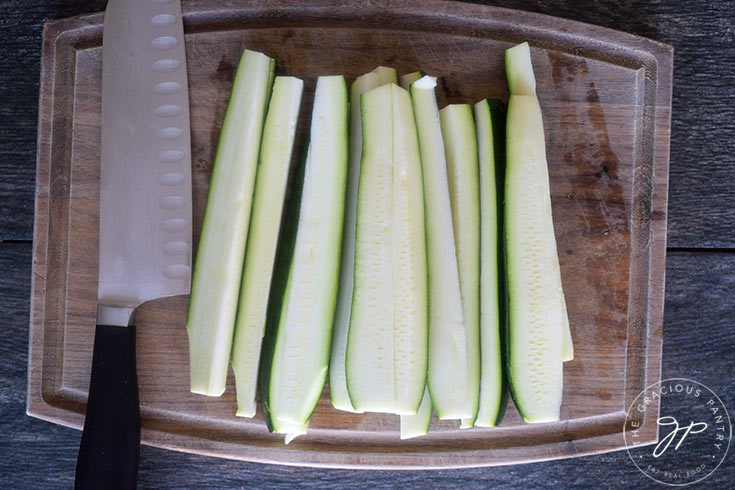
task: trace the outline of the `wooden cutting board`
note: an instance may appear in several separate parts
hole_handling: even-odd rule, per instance
[[[576,456],[624,448],[622,433],[626,408],[644,387],[660,379],[665,258],[668,163],[673,54],[670,46],[619,32],[555,18],[504,9],[435,0],[421,2],[389,1],[290,0],[281,2],[208,0],[185,3],[184,14],[191,111],[195,243],[198,235],[214,153],[237,61],[243,48],[263,51],[277,60],[277,71],[306,79],[305,113],[310,107],[316,75],[343,74],[350,80],[382,63],[405,73],[419,69],[441,77],[439,104],[476,101],[489,95],[508,99],[502,52],[514,43],[529,40],[545,122],[555,226],[576,357],[564,367],[564,396],[560,423],[524,425],[511,401],[500,428],[459,430],[456,421],[433,421],[429,436],[400,442],[398,417],[384,414],[358,415],[332,410],[326,388],[309,425],[309,433],[286,446],[281,436],[267,433],[260,411],[254,419],[237,418],[233,376],[219,399],[189,393],[188,339],[184,327],[187,296],[159,300],[144,305],[137,311],[137,351],[143,443],[178,450],[253,461],[303,465],[363,468],[439,468],[497,465]],[[82,427],[89,379],[95,320],[97,287],[101,50],[103,13],[50,22],[44,28],[42,64],[29,359],[28,414],[75,428]],[[649,444],[657,439],[655,419],[645,419],[637,440]]]

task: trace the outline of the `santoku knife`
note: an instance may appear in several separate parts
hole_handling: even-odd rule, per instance
[[[180,0],[110,0],[105,14],[102,55],[102,106],[98,308],[92,370],[86,416],[77,464],[75,488],[93,489],[136,488],[140,433],[140,417],[135,360],[134,310],[140,305],[156,298],[190,293],[192,228],[191,171],[188,90]]]

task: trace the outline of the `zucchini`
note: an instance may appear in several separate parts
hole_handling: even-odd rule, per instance
[[[357,78],[351,86],[350,105],[349,163],[345,204],[345,211],[339,289],[335,318],[329,368],[329,378],[330,398],[333,406],[337,409],[352,412],[360,412],[353,407],[347,391],[345,371],[345,359],[353,291],[354,269],[355,229],[358,187],[360,175],[360,162],[362,151],[362,129],[360,105],[360,98],[363,93],[386,83],[393,83],[396,78],[396,70],[386,67],[377,67],[376,69]]]
[[[536,83],[531,61],[529,44],[525,42],[507,50],[505,58],[506,62],[506,69],[511,95],[523,95],[536,97]],[[561,280],[561,275],[559,275],[559,286],[562,296],[562,320],[563,324],[562,355],[563,361],[573,360],[574,356],[574,352],[570,326]],[[556,241],[555,238],[553,242],[554,250],[554,255],[558,257],[556,249]]]
[[[186,326],[189,338],[191,392],[218,397],[224,392],[232,342],[251,208],[263,123],[274,76],[274,60],[260,53],[244,50],[239,63],[221,132],[213,168],[194,270]]]
[[[284,210],[282,229],[277,251],[266,315],[266,326],[262,349],[258,379],[261,403],[267,428],[273,433],[276,429],[271,417],[270,402],[270,388],[271,372],[278,334],[282,316],[285,312],[284,301],[288,287],[297,231],[299,223],[304,177],[306,168],[310,155],[310,147],[307,134],[300,160],[296,170]],[[276,422],[279,429],[288,434],[297,435],[306,433],[306,424],[291,423],[281,420]],[[287,439],[292,436],[287,435]]]
[[[345,358],[353,289],[355,237],[355,228],[358,186],[360,175],[360,163],[362,148],[362,129],[360,113],[360,96],[365,92],[380,85],[378,73],[371,72],[357,78],[351,86],[350,103],[349,163],[345,203],[345,212],[338,298],[334,326],[329,368],[330,398],[334,407],[340,410],[356,412],[350,401],[347,390],[345,372]]]
[[[281,221],[281,215],[288,179],[293,146],[303,87],[303,81],[297,78],[280,76],[275,78],[264,127],[250,221],[250,232],[247,244],[232,351],[232,364],[235,375],[237,399],[237,416],[253,417],[256,410],[255,397],[262,339],[264,332],[266,312]]]
[[[358,410],[394,413],[403,415],[416,413],[422,400],[426,382],[427,344],[427,288],[424,218],[424,201],[419,150],[409,93],[394,84],[386,84],[364,93],[361,98],[363,145],[358,196],[353,299],[346,355],[347,386],[352,405]]]
[[[423,71],[417,71],[406,74],[400,76],[400,85],[403,89],[409,90],[412,83],[418,80],[424,76]]]
[[[461,419],[461,428],[469,428],[473,426],[479,407],[480,377],[480,332],[479,328],[480,314],[480,223],[479,170],[476,131],[470,104],[452,104],[440,110],[441,127],[445,145],[455,244],[460,283],[467,349],[467,394],[471,409],[470,415]]]
[[[427,434],[429,430],[432,414],[432,404],[430,395],[427,384],[425,388],[421,404],[416,414],[412,415],[400,415],[400,439],[407,439]]]
[[[509,101],[506,126],[506,154],[504,231],[507,279],[508,330],[507,335],[508,372],[511,390],[516,406],[527,423],[558,421],[563,390],[564,300],[553,225],[542,113],[535,91],[535,85],[528,44],[524,43],[506,51],[506,70],[511,93]]]
[[[318,78],[314,100],[308,154],[304,167],[298,207],[298,219],[294,220],[292,212],[284,230],[281,265],[288,263],[288,271],[279,273],[269,309],[266,349],[261,370],[261,394],[265,416],[271,431],[293,435],[303,432],[323,390],[327,369],[337,294],[347,169],[347,90],[343,76],[328,76]]]
[[[379,66],[374,69],[372,73],[376,74],[378,78],[378,86],[391,83],[396,84],[398,83],[398,79],[397,70],[393,68],[383,66]]]
[[[453,223],[444,144],[435,92],[436,77],[425,76],[411,85],[411,93],[420,146],[424,192],[426,198],[426,234],[428,261],[429,299],[429,340],[428,387],[438,419],[458,419],[471,416],[472,411],[468,370],[468,344],[466,338],[459,275],[453,230]]]
[[[536,83],[530,56],[530,48],[527,42],[524,42],[506,50],[505,55],[505,66],[507,79],[511,96],[515,95],[536,96]]]
[[[501,188],[499,182],[502,175],[503,149],[503,103],[496,99],[484,99],[473,105],[477,132],[479,167],[480,209],[480,335],[481,367],[479,408],[475,426],[492,427],[498,423],[505,400],[504,379],[502,369],[501,340],[501,321],[503,283],[501,246],[502,229],[499,210],[502,204]]]

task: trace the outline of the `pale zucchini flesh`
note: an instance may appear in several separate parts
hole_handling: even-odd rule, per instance
[[[351,86],[350,97],[349,163],[345,204],[345,216],[340,273],[340,281],[329,367],[329,376],[330,398],[334,407],[341,410],[361,413],[353,407],[347,391],[345,371],[346,349],[353,291],[354,270],[355,231],[358,186],[360,174],[360,164],[362,148],[362,126],[360,104],[360,97],[364,92],[385,84],[397,82],[397,71],[391,67],[379,66],[372,71],[357,78]]]
[[[398,77],[397,70],[393,68],[384,66],[379,66],[374,69],[372,73],[376,74],[378,78],[378,86],[391,83],[396,84],[398,83]]]
[[[418,80],[424,76],[423,72],[419,71],[408,73],[400,76],[399,81],[400,79],[400,86],[405,89],[409,90],[412,83]]]
[[[255,415],[258,368],[266,317],[266,312],[286,190],[303,87],[303,81],[296,77],[275,77],[264,127],[254,193],[248,241],[246,251],[232,353],[232,366],[235,374],[238,416],[251,417]]]
[[[492,427],[498,423],[505,400],[501,345],[502,309],[503,273],[501,269],[502,253],[500,249],[502,232],[499,209],[502,202],[498,176],[502,175],[503,145],[502,129],[504,125],[501,101],[484,99],[474,105],[474,112],[477,132],[479,167],[480,207],[480,331],[481,366],[479,408],[475,426]]]
[[[378,73],[371,72],[357,78],[352,84],[350,96],[349,163],[345,204],[345,213],[340,271],[340,278],[338,298],[334,324],[329,369],[330,398],[333,406],[340,410],[355,412],[347,391],[345,372],[345,359],[353,290],[354,271],[355,229],[358,187],[360,175],[360,163],[362,151],[362,128],[360,106],[360,98],[363,93],[380,85]]]
[[[416,414],[410,415],[400,415],[400,439],[407,439],[428,434],[432,416],[432,406],[431,397],[427,386],[425,389],[421,404]]]
[[[419,150],[409,93],[394,84],[387,84],[364,93],[361,98],[363,145],[358,197],[353,301],[346,355],[347,388],[353,405],[357,410],[407,414],[415,414],[421,403],[426,382],[427,340],[427,321],[426,262],[424,220],[424,201]]]
[[[467,394],[471,409],[470,415],[461,419],[461,428],[473,427],[479,408],[480,376],[480,222],[479,173],[476,130],[471,107],[467,104],[451,104],[440,111],[441,128],[444,138],[454,235],[462,301],[467,349]]]
[[[393,151],[392,257],[394,304],[393,316],[394,334],[394,369],[396,414],[413,414],[419,409],[426,383],[428,336],[428,297],[426,243],[425,236],[425,214],[420,153],[410,93],[392,83]]]
[[[536,84],[535,77],[531,61],[530,48],[526,41],[507,50],[505,55],[506,69],[511,95],[537,95],[535,90]],[[563,335],[563,341],[562,345],[563,353],[563,361],[569,361],[574,359],[574,351],[570,325],[560,274],[559,279],[559,287],[562,291]],[[554,240],[553,245],[556,251],[556,240]],[[558,258],[558,252],[555,253]]]
[[[507,79],[511,95],[536,95],[536,83],[531,61],[530,52],[530,48],[527,42],[524,42],[506,50],[505,55],[505,59]]]
[[[446,158],[439,113],[435,94],[436,78],[425,76],[412,84],[411,91],[421,153],[424,193],[426,197],[426,234],[428,265],[429,299],[429,338],[428,389],[431,395],[433,405],[439,419],[459,419],[471,416],[473,411],[469,391],[473,389],[469,383],[468,345],[466,337],[458,266],[453,229],[453,222],[446,163]]]
[[[348,119],[346,86],[343,76],[329,76],[318,78],[311,121],[309,150],[305,164],[295,236],[284,236],[284,240],[294,240],[287,281],[278,310],[272,312],[278,319],[278,325],[268,334],[273,336],[263,368],[268,371],[260,393],[265,398],[264,411],[274,432],[294,434],[294,426],[298,428],[306,424],[322,392],[326,376],[337,293],[347,169],[347,129]]]
[[[264,118],[274,76],[274,60],[260,53],[245,50],[239,63],[221,132],[214,164],[194,269],[187,321],[190,350],[191,392],[218,397],[224,392],[230,355],[251,211],[251,207]]]
[[[526,422],[546,422],[559,420],[563,388],[564,299],[553,225],[544,131],[540,105],[534,92],[533,75],[528,45],[521,45],[506,51],[506,68],[511,89],[506,126],[505,216],[504,231],[507,279],[508,349],[508,373],[512,395],[517,407]]]
[[[508,373],[515,402],[526,422],[544,422],[558,420],[562,391],[562,348],[563,328],[562,297],[559,285],[558,259],[554,247],[548,246],[554,239],[551,210],[548,200],[549,187],[546,165],[543,128],[540,107],[535,96],[510,96],[506,128],[507,134],[507,166],[505,184],[505,239],[508,305]]]
[[[390,107],[391,88],[388,84],[364,93],[361,98],[363,145],[358,198],[353,300],[346,356],[347,387],[353,406],[360,410],[391,412],[395,409],[393,346],[393,290],[391,260],[392,173],[392,117]],[[360,242],[362,235],[368,236],[370,241]],[[381,141],[380,146],[372,141]]]
[[[310,150],[307,137],[291,187],[291,192],[284,209],[284,217],[282,227],[282,237],[278,246],[266,316],[266,327],[261,356],[258,380],[262,408],[266,425],[270,431],[291,434],[306,433],[306,423],[298,424],[288,422],[277,417],[270,409],[270,392],[272,367],[276,348],[276,343],[279,331],[285,317],[286,310],[284,306],[287,302],[290,283],[290,275],[292,267],[296,233],[298,229],[305,171],[309,160]]]

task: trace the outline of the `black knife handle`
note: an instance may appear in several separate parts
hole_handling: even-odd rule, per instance
[[[95,489],[126,490],[136,489],[139,457],[140,427],[140,415],[135,354],[135,326],[124,327],[96,325],[92,367],[86,414],[76,468],[75,490]]]

